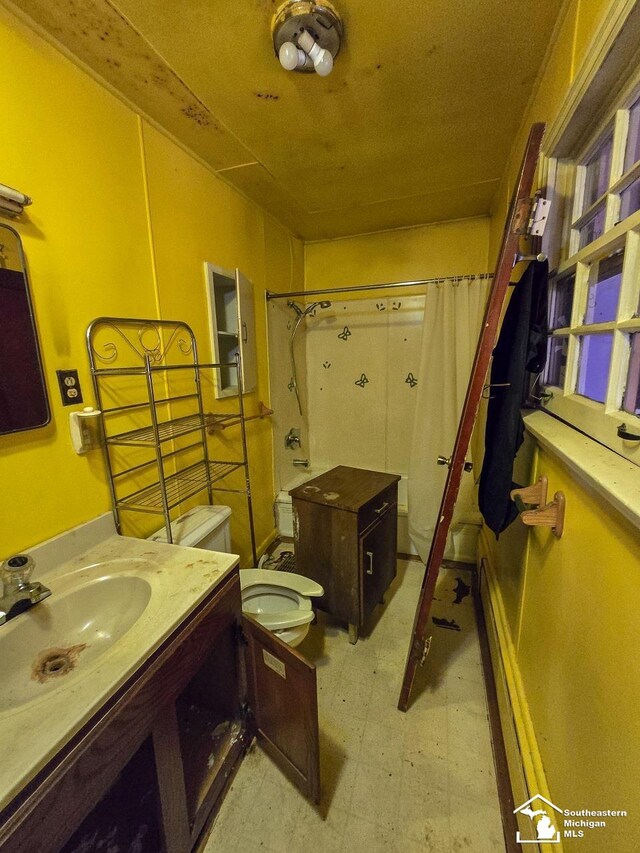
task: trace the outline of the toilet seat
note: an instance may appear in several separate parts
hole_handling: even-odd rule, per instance
[[[267,629],[272,631],[290,645],[294,646],[303,640],[314,617],[310,596],[320,596],[324,594],[323,588],[313,580],[294,573],[257,569],[239,570],[243,611],[249,614]]]

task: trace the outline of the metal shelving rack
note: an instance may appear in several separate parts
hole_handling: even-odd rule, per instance
[[[96,401],[101,414],[106,464],[116,528],[121,532],[121,511],[131,511],[155,514],[163,516],[168,542],[172,543],[171,512],[183,502],[206,490],[211,505],[214,491],[244,493],[246,497],[254,565],[257,560],[246,438],[242,380],[239,355],[232,363],[198,363],[196,339],[187,323],[176,321],[102,317],[92,321],[87,330],[87,346]],[[214,414],[203,412],[202,372],[224,369],[236,370],[238,387],[238,412]],[[242,458],[233,460],[210,459],[207,433],[239,423],[241,431]],[[117,459],[118,447],[152,451],[152,457],[129,465]],[[238,469],[244,469],[244,490],[216,485]],[[124,390],[117,387],[118,381],[136,378],[139,385]],[[165,417],[172,408],[190,407],[188,414]],[[178,377],[182,393],[171,394],[172,377]],[[128,418],[146,421],[144,425],[131,427]],[[134,394],[145,398],[133,402],[120,400]],[[182,444],[184,436],[192,436],[194,440]],[[164,387],[163,393],[158,394],[158,383]]]

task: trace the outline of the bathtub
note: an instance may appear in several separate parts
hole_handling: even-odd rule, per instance
[[[456,523],[451,528],[445,553],[445,559],[475,564],[477,541],[481,524],[479,515]],[[274,505],[274,512],[277,530],[281,537],[293,539],[293,529],[292,500],[288,492],[329,469],[303,469],[292,476],[287,484],[277,495]],[[407,488],[408,480],[407,475],[403,474],[398,484],[398,523],[397,550],[399,554],[418,557],[418,553],[410,538],[409,530]]]

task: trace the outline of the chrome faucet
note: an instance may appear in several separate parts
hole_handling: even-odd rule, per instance
[[[8,621],[44,599],[51,595],[51,591],[39,582],[31,583],[29,579],[35,566],[34,560],[27,555],[16,555],[6,560],[0,567],[0,580],[2,584],[2,594],[0,598],[0,625]]]

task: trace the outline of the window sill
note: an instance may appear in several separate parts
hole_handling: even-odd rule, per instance
[[[631,523],[640,528],[640,467],[621,457],[569,426],[542,411],[536,411],[524,416],[526,430],[537,440],[540,445],[563,461],[570,469],[577,479],[588,486],[625,516]]]

